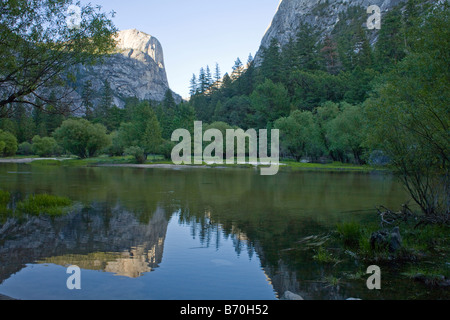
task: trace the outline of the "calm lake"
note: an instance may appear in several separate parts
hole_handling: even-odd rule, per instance
[[[389,273],[383,279],[383,290],[374,292],[367,290],[366,279],[344,281],[338,286],[328,286],[322,279],[334,270],[313,261],[311,251],[291,250],[299,240],[310,235],[325,234],[341,222],[353,220],[364,222],[376,220],[375,207],[382,204],[396,209],[408,200],[407,194],[391,175],[380,173],[281,172],[273,177],[261,176],[259,171],[250,169],[188,168],[179,170],[171,169],[41,167],[19,164],[0,164],[0,189],[11,193],[14,203],[29,195],[45,193],[68,197],[76,204],[66,216],[55,218],[42,216],[21,218],[0,217],[0,293],[17,299],[74,299],[237,300],[264,300],[279,299],[287,290],[300,295],[305,299],[346,299],[351,297],[365,299],[405,299],[421,289],[398,285],[395,275]],[[81,290],[67,290],[68,265],[81,267]],[[339,265],[340,272],[349,266]]]

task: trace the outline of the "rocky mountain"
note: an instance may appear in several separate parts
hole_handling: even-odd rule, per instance
[[[340,13],[346,12],[351,6],[358,6],[364,9],[364,14],[370,5],[376,5],[380,7],[382,14],[399,4],[407,0],[282,0],[279,5],[277,12],[261,43],[261,48],[267,48],[270,44],[272,38],[276,38],[281,46],[285,45],[291,37],[294,38],[299,31],[300,26],[305,23],[310,25],[320,32],[322,38],[331,33],[336,25],[340,20]],[[260,49],[255,58],[257,64],[261,63],[261,56],[262,52]],[[375,42],[377,33],[375,29],[371,40]],[[364,17],[365,22],[367,19],[370,15]]]
[[[79,95],[83,95],[83,89],[86,83],[90,81],[95,100],[100,100],[105,86],[105,81],[108,81],[113,93],[114,104],[120,107],[124,106],[126,98],[136,97],[141,100],[147,100],[162,101],[169,86],[164,62],[163,49],[159,41],[154,37],[145,33],[135,29],[119,31],[116,37],[117,44],[116,52],[109,57],[105,58],[103,62],[93,66],[80,66],[76,72],[76,90]],[[181,102],[181,97],[174,93],[174,97],[177,102]]]

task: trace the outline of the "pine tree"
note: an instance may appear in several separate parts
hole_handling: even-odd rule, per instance
[[[36,108],[33,108],[32,114],[32,118],[34,125],[34,132],[33,137],[34,135],[38,135],[41,137],[47,137],[48,133],[45,123],[45,116],[43,112],[43,107],[42,102],[38,99],[36,97],[35,102]]]
[[[253,63],[254,59],[251,53],[250,53],[248,57],[247,64],[247,68]]]
[[[198,88],[200,93],[204,93],[207,90],[208,86],[207,82],[206,75],[204,68],[202,67],[200,70],[198,84]]]
[[[383,20],[383,26],[379,32],[379,38],[375,48],[376,63],[379,70],[385,70],[402,60],[405,56],[405,48],[404,37],[402,33],[403,29],[402,22],[402,12],[397,8],[396,8],[386,14]]]
[[[50,94],[50,98],[49,100],[53,102],[45,106],[44,120],[45,124],[45,128],[47,129],[48,135],[52,134],[56,129],[60,127],[65,118],[64,111],[62,107],[59,104],[56,98],[56,94],[53,90]]]
[[[322,48],[321,51],[320,51],[324,62],[324,66],[328,72],[329,73],[334,75],[338,74],[342,66],[342,65],[339,58],[339,54],[337,49],[337,45],[332,39],[329,35],[324,39],[324,43]]]
[[[299,69],[299,57],[295,40],[291,37],[288,42],[283,48],[281,58],[281,63],[282,75],[281,80],[284,84],[288,84],[290,74],[294,71]]]
[[[303,70],[308,70],[310,71],[319,69],[319,64],[318,62],[319,58],[318,47],[319,37],[317,33],[311,25],[304,23],[300,25],[299,30],[296,41],[296,49],[298,57],[297,63],[294,64],[294,67],[298,65],[298,69]]]
[[[17,125],[16,137],[19,143],[31,140],[33,136],[34,124],[31,117],[28,116],[28,112],[23,104],[17,104],[16,111],[15,109],[14,119]]]
[[[228,73],[225,73],[224,77],[223,77],[221,89],[222,93],[222,95],[225,99],[227,98],[231,98],[232,94],[232,80]]]
[[[221,75],[221,71],[218,63],[216,63],[214,76],[215,88],[218,89],[220,88],[222,79]]]
[[[168,89],[167,89],[165,94],[163,102],[163,107],[164,105],[165,109],[173,109],[177,106],[176,105],[175,99],[174,99],[172,90]]]
[[[93,101],[94,97],[94,93],[92,87],[92,82],[93,81],[89,80],[83,85],[82,102],[85,108],[85,118],[90,121],[92,121],[94,116],[94,105]]]
[[[280,50],[280,46],[278,40],[273,37],[268,48],[263,48],[262,53],[263,61],[261,65],[261,74],[263,78],[269,79],[275,82],[279,82],[281,77],[281,72],[280,63],[281,59]]]
[[[370,68],[373,66],[373,53],[365,31],[360,25],[355,35],[355,44],[354,53],[355,51],[354,64],[355,64],[363,69]]]
[[[208,90],[213,84],[213,80],[209,65],[208,65],[206,69],[206,73],[205,77],[206,77],[205,79]]]
[[[242,62],[239,57],[238,57],[232,69],[232,73],[231,77],[233,81],[239,79],[244,71],[244,67]]]
[[[103,92],[100,104],[97,111],[97,118],[105,120],[108,115],[109,111],[112,106],[113,102],[113,93],[112,89],[108,80],[104,80],[104,85]]]
[[[193,74],[193,76],[190,81],[190,95],[191,97],[197,94],[198,92],[198,88],[197,79],[195,74]]]

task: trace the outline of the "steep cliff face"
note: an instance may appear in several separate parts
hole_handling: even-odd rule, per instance
[[[162,101],[169,86],[164,61],[163,50],[160,43],[156,38],[138,30],[133,29],[118,32],[116,39],[117,43],[116,53],[106,59],[101,63],[94,66],[90,66],[80,67],[77,71],[77,91],[81,96],[83,93],[83,86],[89,80],[92,84],[92,90],[95,94],[95,97],[98,101],[104,89],[104,81],[108,81],[114,95],[114,103],[120,107],[124,107],[124,98],[136,97],[141,100],[149,100]],[[174,97],[177,102],[181,101],[181,97],[175,94]]]
[[[339,21],[339,14],[346,11],[352,6],[359,6],[365,10],[372,5],[378,5],[383,13],[391,8],[407,0],[282,0],[276,14],[261,43],[261,48],[267,48],[270,44],[272,38],[276,38],[281,46],[285,45],[291,37],[294,38],[299,31],[300,25],[305,23],[312,26],[324,37],[332,32],[334,28]],[[255,58],[256,63],[261,63],[261,49],[257,54]]]

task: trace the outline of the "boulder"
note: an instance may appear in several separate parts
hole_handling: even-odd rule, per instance
[[[289,291],[286,291],[283,296],[281,300],[299,301],[303,301],[304,299],[300,296],[296,294]]]
[[[389,249],[389,252],[392,253],[398,252],[403,246],[403,241],[401,236],[399,227],[395,227],[392,232],[384,231],[379,231],[375,232],[371,235],[370,244],[372,250],[382,250]]]
[[[402,247],[403,245],[403,241],[401,236],[399,227],[395,227],[392,233],[390,234],[389,251],[392,253],[399,251]]]

